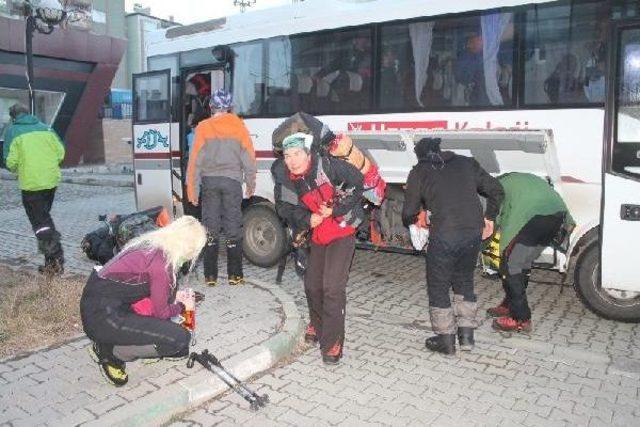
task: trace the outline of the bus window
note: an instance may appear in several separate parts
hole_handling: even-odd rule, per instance
[[[174,122],[179,116],[177,113],[179,90],[179,86],[177,76],[179,75],[178,68],[178,54],[173,54],[171,55],[161,55],[149,57],[147,61],[148,71],[156,71],[166,69],[171,69],[171,100],[172,110],[171,115]]]
[[[617,127],[615,143],[612,155],[612,166],[614,171],[627,175],[640,176],[640,153],[638,149],[640,145],[640,29],[626,30],[622,35],[620,42],[620,61],[618,66],[619,74],[616,91],[618,108],[616,121]]]
[[[209,48],[201,49],[192,50],[180,53],[180,68],[194,67],[194,66],[211,64],[214,60],[210,47]]]
[[[263,101],[262,89],[264,84],[263,69],[263,45],[261,41],[231,45],[234,54],[232,91],[234,100],[234,110],[238,115],[248,116],[261,114]]]
[[[314,113],[341,113],[368,110],[371,104],[370,92],[372,77],[372,32],[369,28],[361,30],[344,30],[296,37],[291,39],[292,60],[291,58],[292,78],[295,82],[293,89],[300,95],[299,100],[302,110]]]
[[[529,105],[586,104],[604,102],[607,24],[607,3],[602,1],[577,4],[573,1],[554,6],[534,6],[526,11],[524,102]]]
[[[514,50],[513,37],[513,17],[511,13],[493,13],[480,16],[472,16],[460,18],[446,18],[434,21],[384,26],[382,30],[382,49],[380,65],[379,98],[380,107],[388,109],[418,108],[507,106],[512,104],[512,75]]]
[[[267,46],[267,53],[266,106],[266,112],[270,114],[285,115],[292,114],[299,109],[300,103],[299,98],[309,96],[312,86],[312,80],[310,76],[300,75],[294,75],[292,71],[292,56],[291,43],[289,37],[279,37],[268,41]]]

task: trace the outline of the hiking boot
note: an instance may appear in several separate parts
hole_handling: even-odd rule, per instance
[[[319,341],[317,335],[317,333],[315,327],[310,324],[306,328],[305,332],[304,339],[307,344],[314,344],[318,342]]]
[[[474,328],[468,327],[458,327],[457,333],[459,346],[461,351],[471,351],[475,345],[474,336]]]
[[[431,351],[441,353],[447,355],[454,355],[456,351],[455,348],[455,340],[456,338],[454,334],[439,334],[426,339],[425,344],[426,348]]]
[[[128,375],[125,370],[126,366],[125,362],[120,361],[113,357],[109,357],[97,342],[93,342],[89,349],[89,353],[92,359],[93,360],[100,365],[100,372],[106,380],[115,386],[118,387],[124,386],[128,381]]]
[[[60,276],[64,273],[64,269],[63,262],[56,260],[51,261],[47,260],[44,265],[38,266],[38,273],[48,276],[53,276],[60,275]]]
[[[521,321],[515,319],[511,317],[501,317],[494,320],[492,326],[495,330],[501,331],[512,332],[527,332],[527,333],[532,331],[532,324],[531,320]]]
[[[217,286],[218,282],[217,283],[217,278],[209,277],[207,278],[205,278],[205,284],[210,287],[214,287]]]
[[[342,345],[339,343],[335,343],[326,353],[322,354],[322,359],[325,364],[332,365],[337,365],[342,357]]]
[[[104,362],[100,364],[102,373],[106,380],[112,384],[117,387],[121,387],[128,383],[128,375],[125,370],[126,366],[124,362],[120,364],[116,364],[113,362]]]
[[[244,278],[242,276],[238,276],[232,275],[233,276],[229,276],[228,281],[230,285],[235,286],[244,284],[245,282]]]
[[[510,315],[510,310],[507,304],[507,302],[506,297],[499,305],[488,309],[486,311],[487,316],[492,317],[506,317]]]

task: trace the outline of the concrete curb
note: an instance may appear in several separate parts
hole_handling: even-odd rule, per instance
[[[186,379],[170,385],[112,413],[86,425],[136,426],[157,425],[167,422],[175,415],[195,407],[227,391],[228,387],[213,374],[196,364],[193,375]],[[261,344],[229,358],[223,361],[225,367],[243,381],[272,367],[283,358],[291,354],[302,335],[304,328],[303,320],[291,296],[275,284],[270,284],[254,279],[248,279],[247,283],[270,292],[282,305],[284,319],[279,331]]]

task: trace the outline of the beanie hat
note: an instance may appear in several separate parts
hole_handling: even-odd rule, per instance
[[[229,110],[232,106],[233,101],[231,93],[230,93],[223,89],[217,89],[210,99],[210,106],[212,110]]]
[[[313,141],[313,135],[308,134],[300,132],[291,135],[285,138],[282,143],[283,151],[294,148],[299,148],[308,149]]]
[[[414,147],[414,151],[418,159],[422,159],[426,158],[431,154],[440,153],[440,148],[441,138],[434,138],[426,137],[428,138],[423,138],[416,143]]]

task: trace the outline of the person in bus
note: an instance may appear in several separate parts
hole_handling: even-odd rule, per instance
[[[454,73],[457,82],[465,86],[465,90],[469,105],[474,106],[478,106],[489,105],[489,100],[486,93],[486,86],[484,76],[483,47],[483,39],[479,32],[470,35],[467,39],[465,50],[458,58],[454,67]]]
[[[165,227],[146,233],[131,241],[112,259],[98,271],[93,271],[84,288],[80,301],[80,312],[84,331],[93,342],[89,350],[94,360],[100,364],[101,372],[113,385],[122,386],[129,382],[125,363],[142,358],[179,357],[187,356],[191,335],[186,329],[171,321],[172,317],[180,315],[185,309],[186,293],[177,290],[177,276],[182,266],[197,259],[207,241],[206,230],[194,217],[183,216]]]
[[[256,182],[256,164],[254,147],[249,133],[242,119],[232,113],[232,94],[221,88],[215,92],[211,98],[212,117],[202,121],[196,126],[193,151],[190,155],[187,170],[187,196],[189,201],[196,206],[202,203],[202,220],[208,232],[208,240],[203,256],[205,283],[214,287],[218,280],[218,258],[220,233],[224,233],[226,240],[228,281],[232,286],[244,283],[242,260],[243,256],[242,245],[243,229],[241,205],[243,198],[242,184],[245,183],[245,195],[248,199],[254,194]]]
[[[319,342],[323,361],[327,364],[338,364],[342,356],[345,334],[346,286],[355,249],[355,235],[357,227],[363,222],[364,213],[360,204],[363,192],[363,177],[356,167],[343,160],[313,153],[309,149],[313,140],[312,135],[299,132],[285,138],[282,143],[284,158],[282,170],[274,170],[275,185],[280,187],[279,196],[276,201],[277,212],[298,230],[311,229],[310,255],[304,278],[304,285],[309,311],[310,322],[305,331],[306,342]]]
[[[426,274],[430,316],[432,328],[436,335],[426,339],[425,345],[429,350],[445,354],[454,354],[456,350],[455,342],[457,333],[461,350],[471,350],[474,345],[474,331],[476,327],[477,299],[474,290],[474,272],[482,240],[493,235],[493,225],[504,196],[500,183],[483,169],[475,159],[440,150],[440,138],[423,138],[416,144],[414,149],[419,161],[411,170],[407,179],[404,205],[402,215],[404,226],[409,226],[417,222],[422,209],[431,211],[429,239],[426,255]],[[478,194],[488,199],[484,213]],[[454,293],[454,306],[452,307],[449,292],[452,286]]]
[[[531,313],[526,294],[532,265],[545,248],[550,245],[563,229],[571,229],[575,224],[562,198],[547,181],[533,174],[513,172],[503,175],[498,178],[505,192],[505,199],[496,221],[496,228],[500,233],[500,267],[499,271],[505,296],[502,302],[497,306],[487,310],[487,314],[492,317],[497,317],[492,324],[495,329],[505,331],[528,332],[532,330]]]

